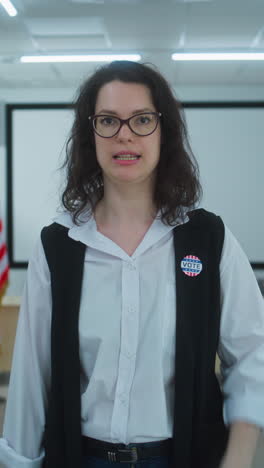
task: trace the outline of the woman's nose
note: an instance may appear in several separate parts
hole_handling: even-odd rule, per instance
[[[127,124],[123,124],[120,129],[117,135],[118,138],[129,138],[129,139],[133,137],[133,133],[130,129]]]

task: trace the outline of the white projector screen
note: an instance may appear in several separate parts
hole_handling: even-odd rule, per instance
[[[248,103],[238,105],[227,103],[194,104],[188,103],[185,109],[186,120],[192,149],[200,167],[201,180],[204,193],[200,206],[221,216],[241,244],[254,268],[264,268],[264,228],[263,205],[264,145],[264,107]],[[43,226],[49,224],[56,213],[59,203],[59,191],[64,175],[58,169],[64,160],[65,152],[65,145],[73,119],[73,111],[67,105],[46,105],[10,105],[8,123],[8,233],[11,264],[13,268],[25,268],[35,243]]]

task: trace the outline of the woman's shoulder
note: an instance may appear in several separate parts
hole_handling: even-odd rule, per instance
[[[195,209],[187,211],[186,215],[193,224],[198,225],[207,229],[219,230],[220,229],[224,232],[225,227],[224,222],[221,216],[218,214],[201,207]]]
[[[75,226],[75,224],[73,219],[73,215],[71,212],[64,210],[66,211],[58,211],[56,215],[52,218],[52,222],[48,227],[56,225],[54,224],[68,228],[71,228]]]

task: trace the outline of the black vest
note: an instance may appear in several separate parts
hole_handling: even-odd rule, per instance
[[[177,293],[176,349],[175,368],[175,399],[172,449],[170,455],[170,468],[217,468],[226,448],[229,430],[225,426],[222,415],[223,397],[219,383],[215,373],[215,361],[220,329],[220,282],[219,267],[224,237],[224,225],[220,217],[203,209],[199,209],[189,213],[189,222],[173,228]],[[51,382],[43,443],[45,450],[44,468],[82,468],[80,379],[80,371],[78,321],[84,262],[85,245],[68,237],[68,229],[56,223],[42,229],[41,237],[51,276],[52,303],[51,346]],[[181,261],[189,254],[198,257],[202,263],[202,271],[197,276],[191,277],[183,273]]]

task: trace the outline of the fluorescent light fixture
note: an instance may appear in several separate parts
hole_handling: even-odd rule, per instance
[[[125,55],[105,55],[100,55],[44,55],[26,56],[22,56],[19,60],[23,63],[37,63],[60,62],[110,62],[116,60],[126,60],[137,61],[141,60],[141,56],[137,54]]]
[[[236,61],[234,60],[241,61],[249,61],[264,60],[264,52],[243,52],[231,53],[207,52],[199,53],[185,52],[183,53],[175,53],[171,55],[172,60],[179,61]]]
[[[0,5],[2,5],[5,9],[7,13],[11,16],[15,16],[17,15],[17,11],[13,5],[10,0],[0,0]]]

